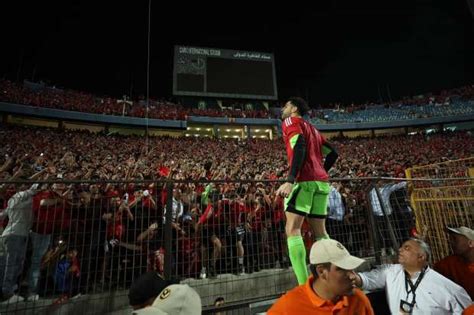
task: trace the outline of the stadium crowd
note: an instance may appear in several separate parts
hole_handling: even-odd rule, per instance
[[[111,97],[99,97],[89,93],[51,87],[41,84],[27,84],[19,85],[7,80],[0,80],[0,101],[19,104],[99,114],[124,116],[169,120],[185,120],[190,116],[224,117],[233,118],[278,118],[272,111],[264,109],[245,109],[245,104],[237,101],[224,108],[201,108],[181,105],[180,103],[162,99],[158,100],[150,99],[147,113],[146,103],[143,99],[133,100],[118,99]],[[371,122],[393,120],[401,120],[456,115],[470,114],[474,113],[474,85],[469,85],[463,87],[442,91],[436,94],[423,95],[412,97],[405,97],[400,100],[386,103],[380,103],[368,102],[357,105],[353,103],[346,106],[340,103],[331,103],[327,105],[314,105],[309,117],[316,124],[343,122]]]
[[[21,299],[16,290],[26,290],[23,295],[35,300],[41,295],[98,291],[129,285],[134,279],[147,270],[163,271],[167,186],[157,180],[276,180],[286,175],[287,165],[282,142],[252,139],[247,142],[226,139],[153,137],[146,142],[144,137],[97,134],[81,131],[9,126],[0,128],[0,180],[31,178],[56,181],[51,185],[35,185],[31,187],[2,185],[0,190],[3,224],[3,237],[14,236],[16,243],[3,255],[13,255],[18,262],[17,267],[4,272],[11,277],[3,283],[3,297]],[[220,273],[246,273],[277,266],[288,266],[284,237],[284,217],[282,201],[275,193],[278,183],[218,183],[214,184],[182,182],[174,185],[171,211],[173,272],[176,277],[213,277]],[[471,134],[466,132],[440,133],[440,134],[367,138],[339,138],[332,141],[341,155],[330,176],[348,178],[370,176],[384,176],[403,177],[406,167],[468,157],[474,152],[474,142]],[[370,255],[371,241],[366,222],[368,202],[366,182],[342,181],[333,185],[345,207],[341,222],[328,227],[330,234],[340,236],[345,246],[361,255]],[[28,211],[19,216],[12,215],[12,211],[19,202],[26,202]],[[63,184],[62,180],[97,181],[92,184]],[[311,231],[307,226],[304,230],[307,247],[311,246]],[[138,181],[130,184],[119,183],[125,180]],[[1,268],[9,267],[4,261]]]
[[[99,97],[89,93],[82,92],[45,86],[41,86],[37,88],[33,88],[23,85],[19,85],[7,80],[0,80],[0,101],[12,103],[57,109],[108,115],[122,115],[134,117],[168,120],[186,120],[187,116],[231,117],[234,118],[269,118],[269,112],[265,110],[247,110],[243,109],[240,103],[235,103],[237,108],[233,109],[228,108],[224,109],[211,108],[203,109],[186,107],[180,104],[163,99],[156,100],[150,99],[147,113],[146,103],[143,99],[134,101],[109,97]]]

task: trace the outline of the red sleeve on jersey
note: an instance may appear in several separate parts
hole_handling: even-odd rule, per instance
[[[202,215],[201,216],[198,222],[200,223],[198,224],[204,224],[208,219],[208,215],[209,213],[213,208],[211,203],[209,203],[206,209]]]
[[[283,134],[288,140],[292,137],[297,134],[303,134],[303,131],[300,125],[300,120],[297,120],[299,119],[293,117],[289,117],[289,118],[284,119],[282,123],[282,128]]]
[[[321,142],[323,146],[326,142],[327,144],[327,141],[325,137],[320,133],[319,134],[321,138]]]

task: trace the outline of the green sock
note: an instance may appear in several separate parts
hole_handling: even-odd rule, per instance
[[[308,272],[306,264],[306,251],[303,240],[301,236],[291,236],[287,238],[287,240],[290,260],[294,271],[296,275],[299,286],[300,285],[304,284],[308,278]]]
[[[327,234],[325,234],[325,235],[317,237],[316,236],[316,241],[318,241],[324,239],[330,239],[330,236]]]

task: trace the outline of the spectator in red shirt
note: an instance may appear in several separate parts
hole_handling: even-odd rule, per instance
[[[220,259],[222,250],[221,238],[225,235],[223,230],[224,228],[223,220],[221,220],[221,214],[218,208],[216,209],[215,205],[217,205],[217,195],[211,195],[209,203],[207,205],[206,209],[199,219],[196,225],[196,232],[201,232],[202,247],[202,260],[203,264],[201,274],[202,279],[207,276],[207,270],[209,270],[209,276],[214,278],[217,274],[216,267],[216,262]],[[211,245],[213,247],[212,256],[209,260],[208,256],[208,249]]]
[[[40,275],[40,271],[41,261],[49,246],[51,241],[52,234],[54,230],[64,232],[69,227],[70,219],[66,209],[66,202],[63,198],[70,192],[62,185],[53,184],[52,190],[40,195],[36,198],[34,205],[33,212],[35,216],[32,228],[30,234],[30,239],[32,243],[33,253],[32,251],[31,265],[28,274],[28,300],[35,301],[39,299],[39,295],[37,291],[38,282]]]
[[[454,254],[444,258],[435,264],[434,269],[446,277],[457,283],[465,289],[473,301],[474,299],[474,230],[464,226],[457,228],[447,227],[450,243],[453,250]]]

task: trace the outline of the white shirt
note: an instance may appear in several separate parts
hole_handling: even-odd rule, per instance
[[[172,222],[176,222],[183,214],[183,204],[182,202],[177,200],[173,197],[172,202]],[[163,224],[167,223],[166,222],[166,214],[167,210],[165,206],[163,214]]]
[[[337,189],[332,186],[331,187],[328,203],[329,209],[328,218],[339,221],[342,221],[344,217],[345,213],[344,205],[343,202],[341,194],[337,191]]]
[[[1,213],[0,217],[4,217],[8,216],[9,220],[7,226],[3,231],[2,236],[15,235],[24,236],[28,236],[30,230],[33,222],[33,212],[32,208],[33,198],[31,198],[35,195],[38,184],[33,184],[30,189],[16,193],[8,201],[8,205],[6,209]]]
[[[389,184],[379,188],[380,193],[386,214],[386,215],[390,215],[392,213],[392,209],[390,203],[390,197],[391,193],[399,189],[407,187],[407,182],[401,182],[396,184]],[[375,188],[373,188],[370,193],[370,201],[372,206],[373,212],[376,216],[383,216],[383,212]]]
[[[434,314],[432,315],[445,314],[462,314],[463,309],[472,304],[471,298],[463,288],[427,266],[426,271],[415,292],[416,296],[416,303],[412,314],[417,315]],[[388,303],[391,314],[400,314],[400,300],[404,300],[411,303],[413,296],[410,292],[407,298],[407,293],[405,285],[405,276],[403,267],[399,264],[394,264],[390,265],[383,265],[376,269],[368,272],[359,273],[362,280],[362,288],[365,290],[373,290],[385,288]],[[420,273],[418,273],[410,280],[415,284]]]

